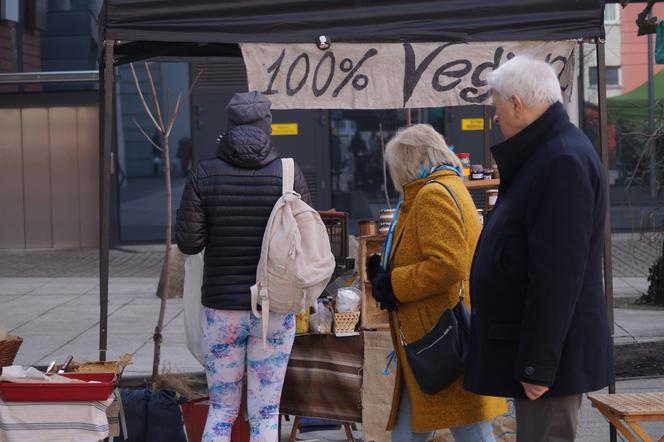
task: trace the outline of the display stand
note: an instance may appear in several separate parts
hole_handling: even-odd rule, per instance
[[[638,393],[634,394],[588,394],[593,407],[598,409],[617,429],[629,442],[650,442],[654,441],[640,425],[640,422],[664,421],[664,393]],[[664,435],[657,441],[664,442]]]

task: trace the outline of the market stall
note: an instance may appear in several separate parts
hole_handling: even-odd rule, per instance
[[[490,105],[490,95],[485,80],[487,72],[515,54],[529,54],[549,61],[559,74],[566,98],[573,92],[575,49],[580,41],[596,43],[599,71],[600,151],[604,166],[608,170],[603,15],[603,1],[537,1],[510,0],[497,3],[484,0],[411,1],[406,9],[402,1],[307,1],[263,0],[251,2],[214,2],[167,0],[138,1],[107,0],[100,18],[100,126],[100,359],[107,357],[107,330],[110,186],[112,169],[115,66],[143,59],[181,61],[243,56],[251,88],[267,94],[276,109],[404,109],[462,105]],[[335,405],[315,403],[315,396],[288,389],[284,397],[284,411],[300,415],[328,417],[357,422],[366,408],[356,402],[371,384],[367,382],[366,365],[372,357],[366,343],[376,343],[387,321],[372,301],[362,265],[358,265],[363,296],[359,337],[344,338],[343,345],[363,355],[345,365],[350,368],[344,389],[360,394],[345,396],[352,409],[346,412]],[[312,366],[314,348],[328,348],[333,355],[339,342],[328,336],[306,336],[296,340],[288,382],[327,385],[339,385],[340,370],[324,361],[331,356],[322,356],[324,368]],[[612,319],[611,225],[607,221],[605,251],[605,285]],[[359,264],[383,242],[380,234],[360,237]],[[469,181],[469,187],[496,188],[492,176],[483,183]],[[360,362],[366,378],[352,372]],[[484,112],[484,123],[488,123],[488,112]],[[336,408],[335,416],[327,415]],[[484,147],[488,152],[488,136]]]

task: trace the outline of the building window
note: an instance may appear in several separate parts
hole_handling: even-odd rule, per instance
[[[612,4],[606,4],[604,12],[604,20],[605,24],[620,24],[619,4],[614,3]]]
[[[605,71],[606,73],[606,85],[610,87],[619,87],[621,83],[620,80],[620,66],[607,66]],[[589,86],[596,86],[598,82],[598,69],[595,67],[590,67],[589,72]]]

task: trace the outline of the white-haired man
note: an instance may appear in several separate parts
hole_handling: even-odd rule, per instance
[[[483,395],[515,398],[517,418],[517,440],[525,442],[574,441],[582,393],[601,389],[613,382],[612,353],[601,267],[607,198],[600,159],[586,136],[570,122],[563,105],[559,82],[551,66],[544,62],[518,55],[488,75],[496,111],[495,120],[507,140],[491,148],[501,174],[499,197],[478,245],[471,273],[472,313],[470,347],[464,385],[470,391]]]

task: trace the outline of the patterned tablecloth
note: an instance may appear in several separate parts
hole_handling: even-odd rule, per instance
[[[5,402],[0,399],[0,442],[97,442],[106,438],[119,435],[118,419],[120,407],[114,393],[105,401],[77,402]]]
[[[338,338],[332,335],[305,335],[296,337],[286,374],[280,408],[282,414],[334,419],[351,422],[362,422],[362,376],[364,340],[362,335],[350,337]]]

